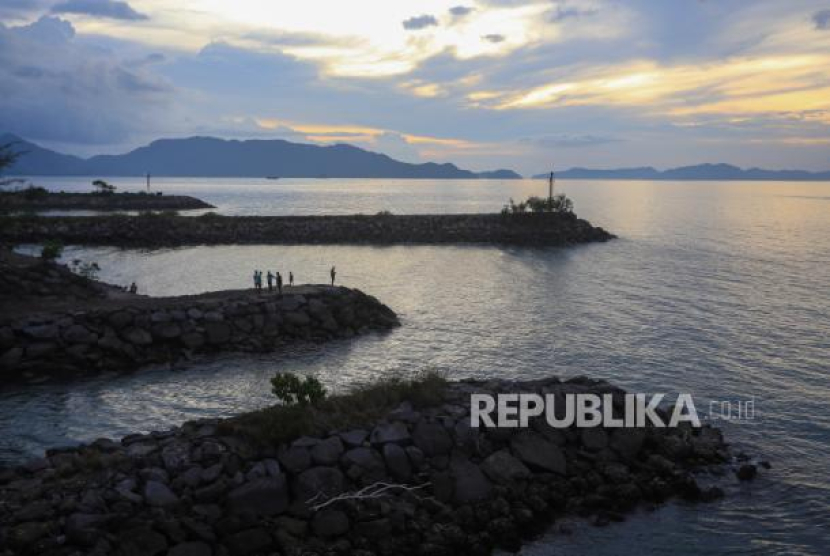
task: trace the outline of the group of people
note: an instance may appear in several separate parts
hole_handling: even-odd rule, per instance
[[[283,277],[280,272],[273,273],[270,269],[265,276],[269,293],[273,292],[275,285],[279,294],[282,294],[283,282]],[[259,270],[255,270],[253,276],[254,286],[257,291],[261,291],[263,288],[263,272]],[[289,272],[289,285],[294,286],[294,279],[293,272]]]
[[[273,292],[275,285],[278,292],[281,296],[283,285],[283,277],[279,271],[275,273],[269,270],[265,276],[266,281],[269,292]],[[260,270],[254,270],[253,278],[254,286],[257,291],[262,291],[263,287],[263,272]],[[333,265],[330,270],[331,285],[334,285],[336,277],[336,269]],[[292,271],[289,271],[289,285],[294,286],[294,276]]]

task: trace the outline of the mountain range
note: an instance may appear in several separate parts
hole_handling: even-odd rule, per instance
[[[15,143],[14,149],[25,153],[6,172],[13,175],[141,176],[149,173],[160,176],[183,177],[260,177],[271,176],[301,178],[333,177],[338,178],[517,179],[522,178],[518,173],[504,169],[479,173],[461,169],[450,163],[439,164],[431,162],[416,164],[399,161],[386,155],[369,151],[347,144],[324,146],[289,142],[284,140],[227,140],[209,137],[195,137],[179,139],[161,139],[127,153],[118,155],[98,155],[86,159],[53,151],[11,135],[0,136],[0,145]]]
[[[626,179],[649,180],[744,180],[771,181],[775,180],[786,181],[830,181],[830,171],[820,172],[812,172],[801,170],[766,170],[758,168],[743,169],[739,167],[724,163],[714,164],[707,163],[698,165],[680,167],[661,171],[651,167],[642,167],[615,169],[598,169],[574,168],[556,173],[556,178],[569,179]],[[546,179],[550,173],[533,175],[537,179]]]

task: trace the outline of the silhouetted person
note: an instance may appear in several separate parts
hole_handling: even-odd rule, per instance
[[[254,274],[254,282],[255,288],[257,291],[261,291],[262,287],[262,275],[261,271],[255,269]]]
[[[335,284],[336,272],[335,266],[332,266],[330,271],[331,281],[331,285],[333,286]]]
[[[137,286],[135,282],[133,282],[130,287],[128,291],[132,294],[136,294],[137,292]]]
[[[279,271],[278,273],[277,271],[276,278],[278,293],[280,295],[282,295],[283,278]]]
[[[267,279],[268,291],[272,293],[273,289],[274,274],[269,270],[267,274]]]
[[[294,277],[293,272],[290,271],[289,274],[289,285],[292,286],[294,285]]]

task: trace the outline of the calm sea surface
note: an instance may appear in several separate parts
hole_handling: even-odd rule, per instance
[[[573,535],[550,534],[527,546],[524,554],[830,554],[830,194],[830,183],[567,181],[556,186],[574,199],[577,213],[620,236],[615,242],[564,249],[473,246],[294,246],[194,247],[151,251],[70,247],[63,257],[98,261],[103,280],[124,284],[136,281],[144,294],[171,295],[247,286],[253,268],[293,271],[299,282],[322,282],[333,263],[343,284],[373,293],[401,315],[404,326],[388,334],[300,349],[286,355],[229,356],[177,370],[157,369],[67,383],[45,383],[0,393],[0,459],[8,462],[39,454],[46,447],[163,428],[200,416],[228,415],[270,403],[268,378],[277,371],[315,373],[334,391],[383,375],[435,368],[455,377],[583,375],[606,378],[626,388],[646,392],[691,393],[702,413],[708,413],[709,401],[755,401],[754,421],[722,424],[731,442],[774,466],[746,486],[726,479],[728,496],[718,503],[694,506],[677,503],[602,529],[575,523]],[[547,193],[542,181],[493,181],[156,179],[154,189],[199,196],[225,214],[444,213],[496,211],[509,199]],[[53,189],[89,190],[90,178],[37,178],[33,181]],[[141,179],[112,179],[121,190],[141,189]]]

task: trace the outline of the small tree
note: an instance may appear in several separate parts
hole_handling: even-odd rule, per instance
[[[45,260],[52,261],[60,257],[63,251],[64,245],[58,240],[50,240],[44,243],[41,253],[41,258]]]
[[[115,186],[103,180],[97,179],[92,182],[92,184],[96,189],[99,194],[111,194],[115,192],[116,188]]]
[[[23,151],[17,151],[13,148],[16,142],[12,142],[6,144],[0,145],[0,176],[7,169],[11,167],[25,152]],[[17,180],[0,180],[0,188],[14,182]]]
[[[326,395],[326,391],[317,378],[309,376],[301,379],[292,373],[278,373],[271,379],[272,391],[277,397],[281,401],[286,405],[291,406],[297,405],[304,406],[317,404],[324,399]]]

